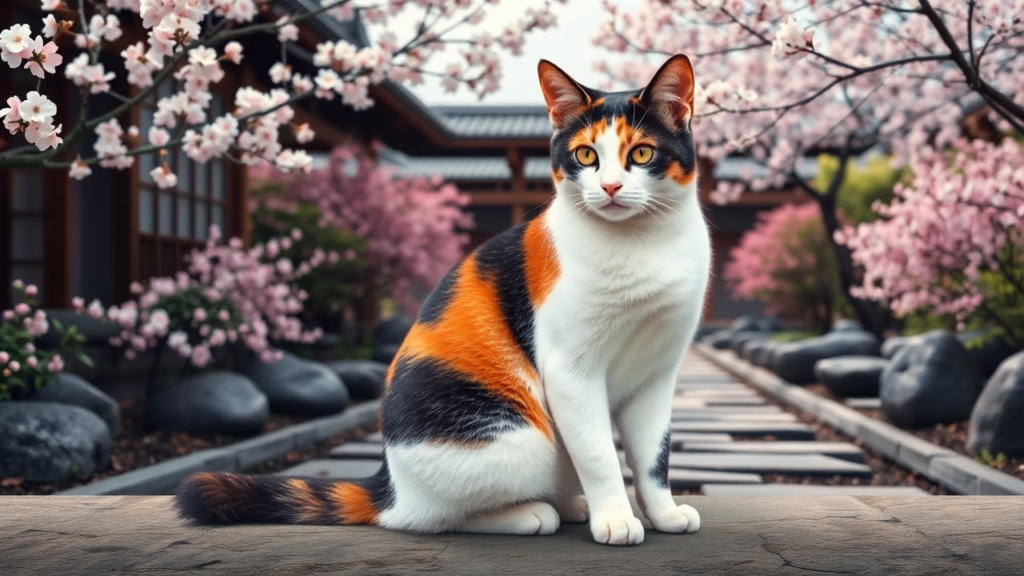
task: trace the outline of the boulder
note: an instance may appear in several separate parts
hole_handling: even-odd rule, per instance
[[[112,438],[121,435],[122,425],[120,407],[114,399],[75,374],[67,373],[60,373],[58,378],[42,389],[35,390],[26,397],[25,401],[50,402],[56,402],[79,406],[92,412],[104,420],[108,427]]]
[[[842,318],[836,321],[831,327],[830,332],[855,331],[862,331],[862,328],[859,322],[851,319]]]
[[[734,332],[731,337],[730,348],[738,355],[742,357],[743,346],[748,342],[752,340],[762,340],[767,339],[768,335],[767,333],[756,331],[745,331],[741,332]]]
[[[765,317],[757,320],[757,329],[764,332],[780,332],[785,330],[785,328],[777,318],[773,317]]]
[[[809,339],[785,343],[775,348],[772,357],[771,369],[780,377],[794,384],[807,384],[815,381],[814,366],[819,360],[844,356],[878,356],[880,345],[878,340],[873,334],[866,332],[840,331]]]
[[[984,449],[994,456],[1002,453],[1010,457],[1024,457],[1024,352],[1019,352],[1001,363],[994,375],[987,382],[971,413],[966,447],[973,454],[978,455]]]
[[[88,477],[106,468],[109,462],[112,441],[107,424],[97,415],[82,407],[55,402],[18,401],[14,402],[0,402],[0,478],[19,477],[31,482],[61,484],[80,478]]]
[[[985,335],[984,331],[970,331],[957,334],[958,340],[965,346],[971,354],[984,378],[990,378],[996,371],[1002,362],[1011,356],[1020,351],[999,337],[987,338],[983,344],[967,347],[969,341]]]
[[[146,405],[146,419],[149,426],[156,429],[172,432],[211,433],[241,436],[249,436],[261,433],[269,417],[269,404],[267,396],[248,378],[240,374],[229,372],[210,372],[187,377],[149,398]]]
[[[389,365],[369,360],[340,360],[327,363],[327,366],[341,378],[352,397],[364,399],[371,399],[380,397]]]
[[[749,331],[759,331],[758,319],[752,316],[741,316],[731,323],[728,329],[734,332]]]
[[[733,331],[729,329],[721,329],[709,335],[706,340],[711,346],[717,349],[724,350],[730,348]]]
[[[936,330],[922,335],[902,347],[882,373],[879,392],[883,411],[892,422],[907,429],[967,420],[984,384],[983,378],[970,354],[951,332]]]
[[[397,345],[402,343],[406,336],[413,326],[414,320],[407,316],[400,314],[378,324],[373,331],[373,341],[376,346],[387,345]]]
[[[882,357],[888,359],[892,359],[899,350],[907,344],[913,341],[917,336],[896,336],[886,339],[882,345],[881,350]]]
[[[308,416],[319,416],[339,413],[347,406],[349,398],[348,392],[340,377],[325,364],[303,360],[290,353],[285,352],[281,360],[267,364],[255,358],[245,366],[244,372],[266,396],[273,412],[287,413]]]
[[[774,353],[777,348],[786,342],[783,341],[771,340],[770,339],[753,343],[748,346],[748,351],[749,361],[757,366],[764,367],[770,367]]]
[[[889,360],[883,358],[868,356],[847,356],[821,360],[816,363],[814,371],[817,378],[823,384],[834,394],[841,397],[877,397],[879,393],[879,386],[881,374],[885,367],[889,364]]]
[[[371,355],[371,360],[387,365],[390,365],[395,356],[396,356],[401,344],[387,344],[376,346]]]

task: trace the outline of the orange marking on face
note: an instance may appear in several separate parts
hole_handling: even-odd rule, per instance
[[[453,290],[453,296],[440,319],[428,325],[416,323],[407,336],[396,358],[412,360],[421,359],[433,359],[477,382],[491,393],[503,399],[520,412],[536,428],[551,439],[553,435],[548,416],[528,387],[528,382],[537,382],[539,378],[528,358],[517,344],[503,316],[497,290],[492,279],[481,275],[476,258],[471,256],[460,265],[460,273]],[[537,279],[537,289],[543,288],[547,282]]]
[[[322,503],[310,487],[307,482],[299,478],[292,478],[287,481],[288,492],[283,499],[290,505],[294,507],[299,515],[301,520],[308,522],[316,521],[321,515],[323,508]]]
[[[564,178],[563,174],[561,169],[552,169],[552,177],[555,183],[555,184],[559,184]]]
[[[372,502],[368,490],[356,484],[346,482],[335,484],[330,491],[330,497],[335,506],[337,514],[343,524],[376,524],[379,512]]]
[[[595,108],[599,106],[605,101],[605,97],[602,97],[595,100],[590,104],[590,108]]]
[[[648,139],[641,128],[635,128],[628,122],[624,116],[617,116],[615,119],[615,130],[620,142],[619,155],[620,159],[620,163],[623,168],[627,168],[629,155],[633,148],[641,144],[646,144],[656,149],[656,146],[654,142]]]
[[[669,165],[666,174],[666,175],[680,185],[683,186],[687,185],[693,182],[696,176],[696,170],[685,171],[679,163],[673,160]]]
[[[553,287],[560,273],[560,264],[549,232],[545,225],[545,217],[541,216],[528,224],[524,235],[525,271],[527,287],[531,302],[535,310],[543,303]]]
[[[588,146],[596,142],[597,138],[603,134],[607,128],[607,123],[606,119],[602,118],[578,131],[570,141],[569,146],[569,150],[574,150],[582,146]]]

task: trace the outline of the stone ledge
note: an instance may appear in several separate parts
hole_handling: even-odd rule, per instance
[[[300,449],[343,432],[366,426],[376,421],[379,408],[379,400],[357,405],[339,414],[320,418],[288,427],[233,444],[198,452],[142,468],[58,493],[62,496],[113,495],[157,495],[173,493],[178,484],[190,474],[202,471],[243,471],[263,463],[283,456],[291,450]]]
[[[555,535],[531,537],[454,534],[418,535],[393,532],[370,526],[304,526],[248,525],[223,527],[195,526],[178,520],[173,511],[171,497],[21,497],[0,497],[0,542],[4,542],[4,576],[32,576],[40,574],[168,574],[184,572],[254,576],[324,574],[390,575],[428,572],[449,575],[510,574],[523,575],[716,574],[769,576],[820,573],[926,575],[1024,574],[1024,522],[1024,497],[687,497],[677,499],[697,507],[702,516],[702,530],[692,535],[661,534],[648,529],[642,546],[623,548],[595,545],[587,525],[565,524]]]
[[[905,467],[961,494],[988,495],[1024,495],[1024,481],[986,466],[958,453],[930,443],[908,432],[867,416],[833,401],[814,394],[801,387],[788,383],[769,371],[752,365],[729,351],[720,351],[704,344],[694,344],[694,351],[723,369],[746,381],[780,403],[802,410],[815,418],[859,439],[872,449]]]

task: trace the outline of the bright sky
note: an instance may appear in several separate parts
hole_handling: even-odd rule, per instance
[[[606,57],[609,53],[594,47],[590,39],[606,16],[599,0],[570,0],[565,4],[554,3],[553,10],[557,17],[556,27],[527,34],[521,57],[513,56],[506,50],[498,50],[502,56],[503,78],[498,92],[490,94],[482,101],[464,88],[453,94],[445,92],[436,78],[428,78],[422,86],[411,87],[414,93],[428,105],[480,104],[528,104],[543,105],[544,101],[538,85],[536,68],[539,60],[544,58],[553,62],[583,84],[596,87],[605,79],[592,68],[596,59]],[[488,17],[479,25],[497,36],[508,22],[524,12],[524,7],[540,5],[542,0],[505,0],[498,5],[489,9]],[[417,16],[414,10],[409,10],[409,16],[390,22],[400,36],[413,25]],[[439,58],[432,67],[444,64]],[[449,51],[456,55],[457,50],[453,47]]]

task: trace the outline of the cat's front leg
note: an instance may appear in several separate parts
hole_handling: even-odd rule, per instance
[[[617,422],[628,463],[633,471],[638,503],[653,527],[659,531],[675,533],[697,531],[700,526],[700,517],[695,509],[687,505],[677,505],[673,500],[668,481],[668,461],[670,446],[670,429],[672,397],[674,393],[676,368],[672,367],[665,370],[633,395],[617,414]]]
[[[606,386],[604,379],[579,368],[553,360],[545,366],[543,378],[549,409],[577,473],[584,492],[589,510],[592,535],[598,543],[621,545],[641,544],[645,532],[641,523],[634,515],[627,496],[611,432],[611,422]]]

